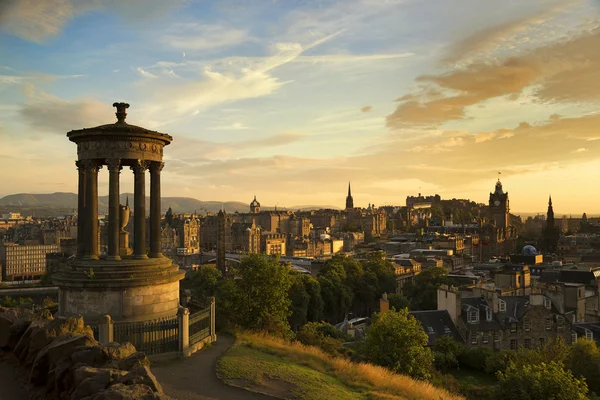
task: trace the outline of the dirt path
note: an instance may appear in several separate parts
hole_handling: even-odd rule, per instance
[[[153,364],[150,368],[163,387],[166,394],[176,400],[227,400],[231,399],[240,400],[272,400],[272,397],[251,392],[224,384],[216,375],[216,364],[219,357],[233,345],[234,339],[230,336],[220,335],[217,340],[210,348],[202,350],[187,358],[159,364]]]

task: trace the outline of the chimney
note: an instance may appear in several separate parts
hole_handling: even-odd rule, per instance
[[[383,293],[382,297],[380,300],[380,313],[384,313],[389,311],[389,302],[387,297],[387,293]]]

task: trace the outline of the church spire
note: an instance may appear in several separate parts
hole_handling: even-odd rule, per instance
[[[353,198],[351,194],[351,188],[350,183],[349,181],[348,190],[348,194],[346,200],[346,209],[350,209],[354,208]]]

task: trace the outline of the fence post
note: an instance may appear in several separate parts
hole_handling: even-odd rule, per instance
[[[183,307],[179,307],[177,315],[178,317],[178,323],[179,327],[178,331],[179,341],[179,352],[181,357],[187,357],[191,355],[191,352],[189,344],[189,309]]]
[[[105,345],[114,341],[114,324],[110,316],[111,315],[104,315],[103,321],[99,326],[99,344]]]
[[[216,315],[215,310],[215,306],[216,302],[215,297],[210,297],[206,298],[208,299],[210,306],[210,332],[211,342],[217,341],[216,340],[216,328],[215,317]]]

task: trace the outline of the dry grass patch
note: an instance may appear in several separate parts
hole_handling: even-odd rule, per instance
[[[309,399],[322,398],[332,400],[331,394],[329,397],[318,395],[342,390],[348,396],[348,391],[354,394],[350,398],[393,400],[458,400],[464,398],[436,387],[426,382],[415,380],[407,376],[396,374],[384,368],[366,363],[354,363],[346,359],[331,357],[318,348],[295,342],[290,342],[261,333],[240,332],[237,336],[236,346],[231,350],[233,356],[243,348],[275,357],[269,359],[267,365],[262,365],[262,371],[270,371],[266,376],[272,379],[273,371],[282,370],[280,379],[287,379],[298,388],[294,392],[296,398]],[[228,365],[228,369],[240,375],[240,369],[228,353],[222,359],[219,366]],[[290,376],[290,365],[298,366],[308,381],[300,381],[285,377]],[[261,368],[254,367],[251,378],[255,383],[261,379],[257,374],[261,374]],[[335,391],[326,389],[329,384],[336,386]],[[229,378],[237,378],[234,373]],[[266,358],[260,357],[263,364]],[[324,375],[317,377],[312,373]],[[315,390],[311,390],[314,382]],[[299,371],[294,368],[294,374]]]

